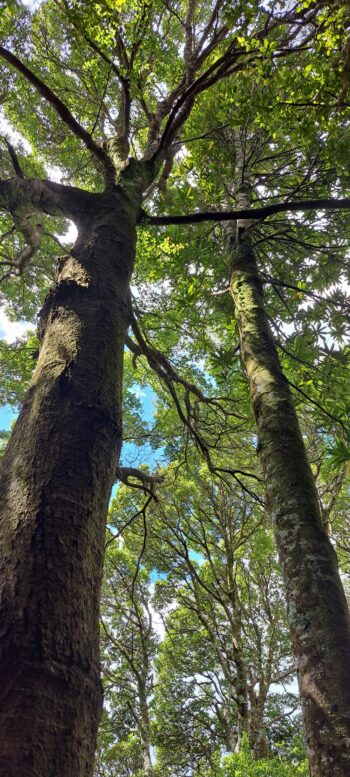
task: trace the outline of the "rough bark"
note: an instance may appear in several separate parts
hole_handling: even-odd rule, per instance
[[[350,772],[350,628],[349,613],[338,571],[336,555],[322,524],[314,479],[308,460],[288,384],[282,372],[263,303],[262,290],[249,234],[242,232],[236,249],[232,248],[232,270],[231,289],[240,336],[241,356],[247,376],[252,404],[258,429],[259,449],[266,485],[267,505],[272,519],[286,587],[288,615],[293,648],[297,663],[308,753],[312,777],[346,777]]]
[[[0,776],[10,777],[91,777],[95,743],[102,697],[99,673],[99,599],[106,513],[121,443],[121,392],[123,351],[127,320],[127,293],[134,255],[136,208],[122,190],[116,187],[112,193],[83,197],[81,213],[77,213],[79,236],[71,255],[60,259],[57,281],[42,310],[42,343],[34,376],[2,462],[0,477],[1,508],[0,553],[0,660],[1,690]]]

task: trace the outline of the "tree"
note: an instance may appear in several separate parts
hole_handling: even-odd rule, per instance
[[[190,769],[189,752],[196,762],[222,750],[238,752],[245,735],[258,758],[269,751],[267,734],[273,718],[290,714],[291,695],[281,695],[279,712],[265,716],[272,685],[288,684],[295,671],[291,658],[281,590],[281,582],[273,550],[271,533],[262,520],[261,512],[235,494],[219,480],[212,482],[196,469],[172,482],[172,476],[178,468],[176,461],[168,471],[163,472],[164,482],[157,490],[157,502],[147,510],[147,545],[142,554],[142,563],[158,571],[154,604],[163,615],[167,639],[162,642],[157,660],[158,672],[155,685],[156,715],[159,721],[157,741],[162,753],[162,766],[171,764]],[[123,533],[125,546],[134,550],[144,542],[137,495],[134,507],[136,517]],[[111,515],[115,529],[121,530],[128,520],[124,504],[125,495],[120,491],[116,498]],[[212,742],[207,750],[208,736]]]
[[[143,217],[141,200],[154,201],[156,185],[161,192],[169,179],[185,123],[208,88],[256,68],[265,60],[281,66],[282,82],[290,62],[314,39],[336,52],[346,19],[341,7],[320,9],[318,3],[304,3],[291,10],[285,2],[276,13],[255,2],[233,8],[221,0],[205,3],[124,2],[95,4],[47,1],[34,15],[13,1],[4,14],[0,56],[11,87],[6,110],[13,125],[32,145],[31,157],[8,142],[0,193],[0,206],[4,213],[2,241],[3,291],[11,300],[26,277],[32,286],[26,306],[34,308],[37,295],[46,291],[52,269],[48,246],[56,243],[49,225],[52,217],[73,220],[80,230],[74,248],[57,262],[57,277],[40,310],[40,356],[2,462],[1,607],[1,655],[3,728],[0,749],[1,770],[11,777],[26,771],[28,775],[91,776],[101,698],[98,641],[98,617],[107,503],[117,471],[122,436],[121,409],[123,354],[129,322],[133,324],[137,345],[173,388],[174,376],[167,361],[145,344],[131,309],[129,285],[134,264],[137,225]],[[313,772],[318,777],[331,769],[338,776],[349,770],[344,744],[348,735],[348,699],[341,703],[339,687],[346,685],[350,631],[333,553],[317,516],[314,489],[290,400],[266,324],[260,332],[272,361],[277,407],[288,407],[292,433],[290,449],[298,450],[298,490],[289,453],[284,468],[294,505],[284,516],[286,533],[294,529],[295,503],[302,495],[312,511],[304,515],[293,558],[282,531],[278,537],[288,593],[296,654],[300,657],[306,622],[311,624],[309,646],[312,662],[298,665],[306,698],[305,721]],[[259,310],[259,323],[265,321],[249,235],[240,233],[232,282],[243,357],[259,368],[259,351],[246,332],[247,317]],[[309,543],[305,557],[322,553],[323,583],[332,568],[330,597],[314,592],[314,612],[320,613],[327,652],[317,658],[323,677],[315,669],[315,645],[320,638],[303,591],[310,590],[310,566],[307,579],[301,576],[299,590],[292,586],[304,541]],[[280,473],[282,448],[268,408],[264,412],[265,390],[257,400],[255,386],[251,396],[258,419],[267,486],[275,507],[287,482],[269,469],[273,461]],[[328,699],[320,717],[310,700],[309,665],[312,676]],[[254,298],[254,312],[240,306],[242,283]],[[50,181],[45,174],[57,166],[69,184]],[[327,197],[324,206],[340,208],[350,203]],[[337,646],[336,676],[330,664],[330,649]],[[330,675],[338,709],[329,706]],[[196,432],[188,416],[178,407],[189,432]],[[260,217],[277,211],[274,206],[254,214]],[[196,442],[208,459],[200,434]],[[282,202],[282,210],[297,206]]]
[[[339,743],[344,735],[343,722],[347,721],[350,701],[339,687],[340,697],[332,704],[323,701],[334,676],[334,663],[340,668],[349,634],[349,613],[338,572],[335,554],[323,525],[312,472],[307,460],[304,446],[288,385],[280,367],[277,352],[263,304],[262,289],[250,234],[238,221],[238,247],[233,248],[231,286],[240,338],[240,349],[247,376],[252,404],[257,424],[260,455],[267,488],[267,504],[272,516],[277,544],[285,579],[291,636],[298,667],[310,764],[315,773],[325,773],[331,769],[342,774],[348,757],[344,738],[337,756],[332,748],[335,720],[334,713],[339,712]],[[244,173],[244,153],[240,143],[236,152],[238,171],[237,199],[245,206],[250,203],[249,186]],[[298,605],[302,599],[308,599],[311,608],[306,622]],[[328,747],[323,722],[331,716],[332,723],[327,725],[329,741]],[[322,668],[320,673],[320,636],[322,641]],[[324,749],[328,751],[328,756],[320,755]]]
[[[153,688],[152,673],[153,660],[156,650],[157,640],[152,624],[150,579],[145,571],[140,572],[137,566],[137,559],[125,550],[118,548],[113,534],[109,539],[105,569],[105,580],[102,595],[102,669],[105,680],[106,716],[100,734],[101,748],[102,752],[100,758],[104,761],[103,742],[105,731],[126,744],[132,737],[135,741],[134,746],[140,753],[139,769],[147,777],[152,777],[153,773],[151,758],[150,702]],[[121,764],[114,760],[113,766],[120,774],[122,769]]]

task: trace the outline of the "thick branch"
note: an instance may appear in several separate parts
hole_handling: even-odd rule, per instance
[[[23,179],[24,175],[20,164],[18,158],[17,154],[12,144],[6,139],[5,140],[5,141],[9,154],[14,171],[17,176]]]
[[[188,391],[192,392],[203,403],[207,404],[211,401],[215,403],[215,399],[208,399],[196,385],[188,381],[177,372],[171,363],[162,352],[146,343],[137,324],[136,320],[133,316],[132,325],[133,329],[138,341],[137,343],[127,334],[125,341],[127,346],[136,356],[140,356],[144,355],[147,359],[152,369],[154,369],[163,380],[167,377],[172,381],[181,385]]]
[[[88,149],[103,165],[105,169],[111,171],[112,164],[105,150],[94,141],[91,136],[78,122],[68,108],[57,95],[14,54],[2,46],[0,46],[0,56],[4,59],[20,73],[24,76],[29,83],[33,85],[43,98],[53,107],[56,112],[73,133],[77,137],[82,141]]]
[[[23,236],[26,245],[16,257],[11,257],[6,255],[1,263],[2,266],[8,266],[7,273],[0,278],[1,282],[12,275],[21,275],[24,269],[39,249],[43,232],[43,225],[39,217],[39,221],[35,218],[37,214],[48,214],[54,216],[65,216],[76,221],[80,214],[83,201],[86,205],[91,198],[89,193],[76,189],[47,181],[33,180],[26,180],[18,176],[7,180],[0,180],[0,209],[8,212],[13,220],[13,228],[4,235],[12,234],[15,230]]]
[[[38,223],[33,223],[32,218],[35,214],[31,212],[27,208],[23,207],[11,213],[15,228],[24,238],[27,245],[20,252],[13,262],[13,269],[17,275],[21,275],[25,267],[30,261],[40,248],[42,232],[42,224]]]
[[[55,216],[64,216],[74,220],[81,211],[83,200],[87,204],[94,196],[80,189],[44,180],[34,179],[22,179],[17,177],[5,180],[0,178],[0,209],[13,213],[22,208]]]
[[[143,484],[145,484],[148,486],[155,484],[159,484],[163,482],[165,476],[159,475],[153,475],[146,472],[137,468],[131,467],[117,467],[116,474],[117,479],[121,481],[127,485],[130,485],[129,477],[139,479]]]
[[[164,148],[168,147],[185,121],[194,103],[195,96],[206,88],[206,78],[214,72],[219,73],[221,66],[228,67],[239,54],[246,53],[241,49],[236,50],[234,44],[230,43],[224,55],[211,65],[207,70],[188,86],[184,91],[180,90],[180,95],[170,111],[166,124],[157,148],[154,153],[152,159],[156,159]],[[220,79],[218,74],[217,80]]]
[[[258,49],[249,53],[245,47],[237,46],[234,39],[228,46],[225,52],[214,62],[196,79],[188,82],[185,74],[178,88],[173,91],[174,98],[178,98],[175,103],[168,104],[170,111],[162,134],[156,148],[153,153],[153,145],[147,149],[145,158],[150,158],[154,161],[158,156],[163,154],[165,148],[169,148],[191,111],[196,97],[215,83],[232,74],[246,68],[247,64],[255,66],[258,59],[263,59],[265,55],[257,53]],[[269,24],[269,32],[285,23],[289,25],[301,20],[306,23],[312,19],[314,11],[297,11],[293,10],[282,17],[276,18]],[[193,64],[192,75],[196,72],[204,60],[225,36],[227,29],[224,25],[221,30],[216,33],[206,48]],[[279,49],[274,56],[274,58],[295,52],[296,48],[285,48],[299,31],[299,26],[281,40]],[[255,32],[253,39],[259,42],[266,38],[266,24],[261,29]],[[313,36],[313,32],[297,46],[298,51]],[[148,155],[152,149],[152,156]],[[242,57],[247,59],[240,61]]]
[[[350,197],[344,198],[322,198],[310,200],[297,200],[293,202],[285,202],[272,204],[258,208],[229,211],[216,211],[199,212],[183,215],[149,216],[143,212],[142,216],[142,220],[147,223],[153,225],[189,224],[210,221],[218,222],[223,221],[234,221],[243,220],[262,219],[280,212],[290,212],[314,210],[345,210],[350,208]]]

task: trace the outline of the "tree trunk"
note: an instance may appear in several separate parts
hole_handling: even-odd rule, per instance
[[[267,734],[266,730],[262,727],[256,731],[255,739],[253,748],[254,756],[256,760],[268,758],[269,756],[269,743]]]
[[[221,722],[223,725],[226,742],[227,747],[228,751],[232,753],[239,752],[241,743],[240,731],[234,731],[232,718],[233,718],[232,710],[232,706],[226,699],[223,707],[223,711],[221,715],[222,718]]]
[[[249,739],[249,718],[248,695],[246,669],[241,646],[235,636],[233,639],[233,651],[236,673],[235,688],[237,703],[237,742],[235,750],[239,752],[242,742],[242,738],[245,733]]]
[[[150,723],[146,689],[144,684],[142,682],[142,687],[139,686],[140,716],[140,732],[142,752],[143,762],[144,777],[153,777],[153,770],[151,758],[150,743]]]
[[[42,314],[42,342],[37,367],[2,461],[0,487],[2,497],[0,547],[0,654],[1,693],[0,776],[8,777],[91,777],[95,745],[102,698],[99,670],[99,598],[102,569],[106,513],[121,444],[121,401],[123,350],[128,317],[127,308],[128,285],[133,264],[135,241],[135,209],[118,187],[112,193],[82,198],[78,240],[71,254],[59,261],[57,284],[45,302]]]
[[[253,750],[254,756],[256,759],[267,758],[269,754],[269,744],[266,729],[264,726],[264,714],[269,684],[261,681],[259,683],[259,689],[257,693],[252,688],[251,697],[251,712],[250,743]]]
[[[272,517],[279,554],[285,581],[290,630],[299,676],[308,754],[312,777],[347,777],[350,773],[350,627],[349,614],[338,571],[336,555],[322,524],[313,475],[308,461],[287,381],[283,375],[263,304],[262,291],[250,237],[241,228],[237,249],[232,251],[232,271],[231,288],[240,335],[241,356],[248,378],[251,400],[258,428],[259,449],[266,485],[267,507]]]

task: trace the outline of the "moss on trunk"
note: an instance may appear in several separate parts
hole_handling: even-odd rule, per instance
[[[241,356],[248,380],[251,400],[257,424],[260,455],[266,486],[267,506],[272,519],[286,587],[288,615],[293,648],[297,663],[308,753],[312,777],[347,777],[350,773],[350,625],[348,608],[339,575],[336,556],[322,523],[314,479],[308,460],[287,380],[283,375],[265,311],[254,253],[249,235],[242,232],[236,249],[232,247],[232,266],[231,289],[240,336]]]

